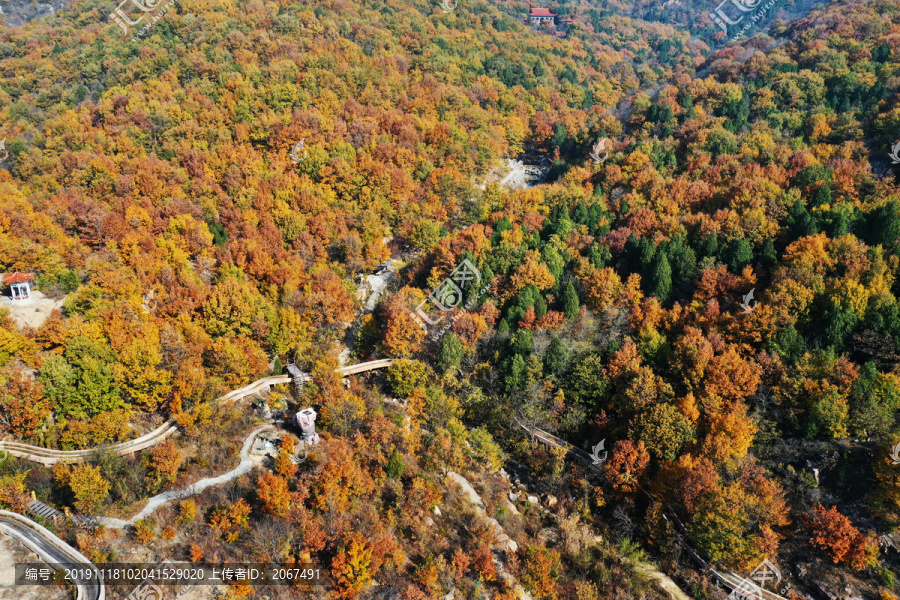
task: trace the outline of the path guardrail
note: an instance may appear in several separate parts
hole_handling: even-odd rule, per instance
[[[49,466],[61,462],[82,462],[90,458],[100,447],[96,447],[70,451],[49,449],[12,441],[0,441],[0,451],[5,451],[15,457]],[[106,446],[108,450],[118,455],[133,454],[158,444],[178,429],[177,424],[173,418],[162,425],[136,439]],[[288,383],[292,381],[291,377],[283,374],[259,379],[248,385],[227,393],[219,398],[218,402],[229,402],[266,390],[277,384]],[[335,370],[343,376],[388,367],[393,363],[393,359],[381,359],[344,367]],[[306,381],[312,379],[307,376]]]

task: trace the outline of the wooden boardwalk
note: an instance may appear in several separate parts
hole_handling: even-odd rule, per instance
[[[98,448],[90,448],[68,451],[54,450],[12,441],[0,441],[0,450],[4,450],[15,457],[49,466],[61,462],[85,462]],[[178,429],[175,419],[171,419],[158,428],[136,439],[109,445],[108,449],[118,455],[132,454],[153,446],[161,442]],[[217,402],[227,402],[239,400],[249,395],[267,391],[277,384],[292,382],[292,378],[286,374],[262,378],[248,385],[230,392],[219,398]],[[355,374],[388,367],[393,363],[393,359],[381,359],[340,368],[335,370],[342,375]],[[309,376],[305,374],[305,381],[310,380]]]

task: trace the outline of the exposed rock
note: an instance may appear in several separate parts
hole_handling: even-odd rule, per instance
[[[518,548],[517,543],[504,533],[498,536],[498,548],[506,552],[513,553],[517,552]]]
[[[458,484],[469,498],[472,503],[478,506],[483,506],[483,503],[479,495],[466,478],[457,473],[450,471],[447,475],[451,480]]]
[[[435,524],[434,520],[430,517],[425,517],[424,521],[427,526],[433,527]]]
[[[518,494],[511,491],[508,495],[509,501],[514,502],[519,500]]]
[[[555,506],[558,502],[557,498],[555,496],[551,495],[547,495],[546,500],[545,498],[545,503],[548,508],[551,508]]]
[[[529,495],[526,500],[530,503],[535,504],[539,503],[539,499],[537,496]]]
[[[554,528],[544,528],[538,532],[537,537],[538,540],[545,545],[550,544],[556,544],[559,540],[559,532]]]
[[[468,481],[462,476],[453,472],[448,472],[447,476],[459,485],[475,505],[476,518],[487,523],[492,536],[497,541],[491,548],[506,553],[515,553],[518,549],[517,543],[508,536],[501,525],[495,518],[489,517],[483,507],[480,497]],[[493,554],[493,561],[496,566],[500,576],[514,591],[518,600],[532,600],[531,596],[524,589],[506,569],[503,563],[498,558],[498,554]],[[455,599],[455,595],[451,592],[443,600]],[[514,506],[504,500],[511,509],[518,514]],[[528,501],[534,498],[533,502],[538,502],[537,497],[531,496]],[[483,589],[484,598],[490,598]]]
[[[437,516],[442,516],[442,512],[440,510],[438,506],[435,506],[433,510],[434,514]]]
[[[652,564],[635,562],[628,560],[628,562],[634,565],[637,570],[647,574],[661,588],[666,592],[671,600],[693,600],[691,597],[684,593],[678,585],[670,578],[665,574],[657,570]]]

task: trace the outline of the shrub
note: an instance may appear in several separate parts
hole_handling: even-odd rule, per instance
[[[151,542],[155,539],[155,522],[151,519],[148,518],[137,521],[134,525],[135,538],[142,544],[147,544]]]

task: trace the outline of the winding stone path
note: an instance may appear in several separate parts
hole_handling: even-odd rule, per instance
[[[245,440],[240,453],[241,460],[237,467],[221,475],[215,477],[202,479],[191,485],[181,489],[164,492],[150,498],[147,504],[138,514],[127,520],[118,519],[109,517],[98,517],[97,521],[101,524],[110,527],[121,529],[134,524],[138,521],[147,517],[160,507],[173,500],[177,500],[196,495],[209,488],[232,480],[248,472],[254,467],[254,463],[250,456],[253,443],[257,436],[264,431],[275,428],[275,425],[267,425],[253,431]]]

